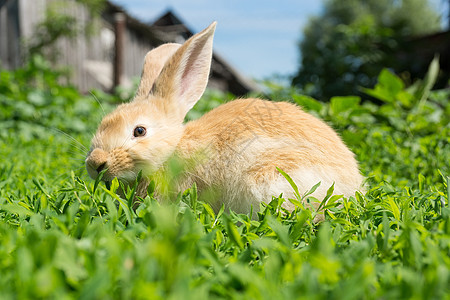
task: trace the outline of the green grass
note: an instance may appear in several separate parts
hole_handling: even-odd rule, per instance
[[[430,75],[413,87],[405,88],[399,79],[386,71],[381,74],[378,87],[365,91],[384,103],[378,107],[355,97],[336,97],[327,105],[287,89],[272,87],[274,97],[289,98],[331,123],[355,152],[367,181],[367,193],[346,199],[332,195],[322,207],[326,215],[326,222],[313,224],[314,212],[300,205],[290,214],[279,207],[283,198],[268,199],[255,220],[230,212],[214,213],[208,205],[198,201],[195,186],[181,194],[173,203],[161,205],[150,194],[136,212],[129,208],[127,199],[117,200],[112,192],[88,178],[84,169],[84,151],[79,143],[54,129],[65,131],[86,147],[103,113],[96,96],[107,111],[122,98],[100,94],[81,96],[74,89],[57,83],[58,75],[37,58],[24,69],[13,73],[0,72],[0,294],[2,299],[52,298],[115,299],[194,299],[217,298],[250,299],[440,299],[450,298],[450,215],[449,200],[450,114],[449,91],[429,92]],[[225,101],[225,95],[209,94],[197,106],[189,118],[196,118],[205,111]]]

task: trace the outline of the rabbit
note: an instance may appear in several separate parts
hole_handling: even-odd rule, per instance
[[[118,107],[103,119],[92,141],[92,147],[86,158],[86,168],[91,178],[96,178],[102,170],[106,169],[102,179],[107,183],[116,177],[125,184],[135,183],[138,172],[142,171],[142,179],[138,187],[138,195],[144,197],[151,176],[165,169],[170,158],[176,156],[188,163],[186,168],[173,184],[179,193],[196,183],[199,192],[216,191],[206,199],[216,211],[224,204],[227,209],[240,213],[247,213],[258,210],[261,202],[269,202],[272,196],[278,196],[282,194],[284,198],[294,198],[294,190],[284,176],[278,172],[277,167],[287,173],[297,185],[300,193],[305,193],[318,182],[322,183],[312,195],[321,201],[325,196],[328,188],[334,183],[334,193],[349,197],[361,188],[363,179],[354,155],[343,142],[336,132],[324,122],[305,112],[298,106],[285,102],[274,102],[254,98],[234,100],[219,106],[198,119],[183,124],[185,116],[201,97],[207,85],[211,65],[213,39],[216,21],[204,30],[188,39],[183,45],[167,44],[152,50],[146,55],[140,84],[133,100]],[[296,207],[289,201],[285,201],[282,206],[291,211]]]

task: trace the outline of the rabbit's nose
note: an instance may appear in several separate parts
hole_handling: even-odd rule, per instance
[[[102,171],[107,168],[108,153],[105,151],[101,149],[95,148],[90,154],[87,158],[86,161],[86,167],[88,172],[91,177],[95,179],[101,171]]]

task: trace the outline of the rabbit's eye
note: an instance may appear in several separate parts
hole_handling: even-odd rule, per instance
[[[134,130],[134,137],[140,137],[145,136],[146,132],[146,129],[145,128],[141,126],[137,126]]]

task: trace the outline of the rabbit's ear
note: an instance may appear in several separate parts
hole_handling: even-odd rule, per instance
[[[146,99],[150,92],[156,80],[168,59],[180,48],[181,44],[170,43],[168,44],[164,44],[148,52],[145,57],[143,69],[140,83],[138,89],[136,93],[135,100]]]
[[[164,108],[167,112],[176,112],[179,118],[183,119],[187,113],[195,104],[200,99],[206,88],[210,71],[212,56],[213,37],[216,25],[216,21],[206,29],[187,40],[171,57],[167,62],[156,81],[151,92],[152,95],[162,100]]]

